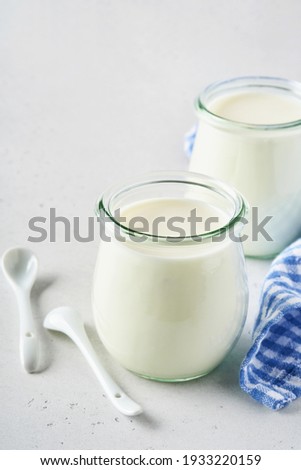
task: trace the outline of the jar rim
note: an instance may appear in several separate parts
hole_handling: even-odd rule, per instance
[[[145,237],[162,243],[179,240],[187,244],[209,240],[224,233],[232,228],[245,216],[248,206],[243,196],[235,189],[223,181],[213,178],[207,175],[186,171],[174,171],[170,172],[164,171],[157,171],[142,175],[140,178],[132,178],[118,185],[113,186],[103,193],[103,195],[97,200],[95,211],[97,216],[101,217],[103,211],[110,221],[117,225],[124,234],[130,236]],[[129,227],[119,222],[114,215],[112,211],[112,202],[113,198],[134,189],[148,185],[157,184],[161,183],[185,184],[193,186],[198,186],[213,191],[233,203],[233,214],[229,218],[228,222],[217,229],[194,235],[190,235],[183,237],[166,236],[143,232]]]
[[[263,131],[270,130],[295,129],[301,126],[301,118],[297,120],[273,124],[254,124],[232,120],[218,115],[209,110],[207,101],[213,96],[224,89],[225,91],[260,88],[268,88],[281,91],[295,96],[296,98],[301,99],[301,83],[297,81],[277,77],[265,76],[241,76],[215,82],[207,86],[197,97],[195,101],[195,108],[198,113],[203,113],[209,117],[217,124],[229,127],[229,126],[244,129]]]

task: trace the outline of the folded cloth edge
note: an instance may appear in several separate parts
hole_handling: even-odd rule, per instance
[[[266,384],[262,383],[252,384],[252,388],[250,388],[245,384],[249,382],[249,369],[253,367],[250,362],[253,356],[259,349],[261,342],[267,331],[272,325],[277,323],[284,315],[284,311],[281,311],[276,317],[267,324],[256,338],[241,365],[239,377],[240,385],[241,389],[251,396],[252,398],[273,410],[278,410],[285,407],[292,401],[298,397],[291,391],[279,387],[275,384],[271,383]]]
[[[253,334],[254,341],[241,365],[239,379],[241,388],[254,399],[273,410],[278,410],[286,406],[301,394],[294,394],[294,385],[289,381],[285,383],[280,374],[275,375],[274,379],[281,383],[281,385],[272,382],[265,382],[261,376],[257,382],[256,377],[258,370],[256,362],[257,354],[260,350],[262,342],[271,328],[272,330],[274,325],[280,324],[282,318],[286,318],[301,313],[301,299],[298,294],[300,290],[293,291],[294,285],[290,286],[289,284],[294,274],[289,263],[287,263],[287,256],[293,255],[293,266],[300,266],[301,259],[300,255],[301,245],[301,238],[286,248],[275,258],[265,279],[262,287],[260,299],[260,309],[255,324]],[[300,369],[300,363],[290,363],[291,369],[288,375],[291,377],[295,369]],[[301,377],[297,377],[300,382],[297,387],[298,393],[301,386]],[[280,272],[272,271],[278,266],[280,266]],[[272,318],[266,314],[273,309]],[[286,276],[283,278],[284,270]],[[283,374],[288,373],[283,370]],[[271,291],[272,286],[275,288]],[[266,304],[268,299],[268,307]]]

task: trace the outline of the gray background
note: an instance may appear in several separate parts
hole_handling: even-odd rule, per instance
[[[149,170],[185,169],[188,165],[182,150],[184,132],[194,123],[193,100],[198,92],[210,82],[238,75],[265,74],[301,80],[300,43],[301,3],[297,0],[226,0],[51,0],[6,1],[0,1],[0,61],[1,239],[1,252],[15,244],[28,246],[36,252],[40,261],[39,279],[33,293],[34,308],[39,324],[51,308],[64,304],[75,306],[84,318],[92,341],[114,376],[133,398],[143,405],[146,414],[136,418],[121,416],[111,406],[75,346],[62,335],[45,333],[45,350],[48,366],[41,374],[27,375],[21,370],[18,355],[18,317],[12,292],[1,274],[0,355],[0,447],[8,449],[73,449],[151,449],[227,449],[301,449],[300,426],[301,401],[278,413],[266,409],[254,402],[239,389],[237,377],[240,363],[250,344],[250,332],[257,310],[260,286],[270,263],[266,261],[247,261],[251,294],[248,322],[240,341],[226,361],[209,376],[190,383],[174,385],[155,383],[141,379],[124,370],[105,353],[95,334],[90,304],[91,283],[98,243],[98,239],[90,243],[64,243],[62,230],[58,242],[28,243],[28,219],[38,215],[49,217],[49,207],[55,207],[58,214],[68,217],[80,216],[84,236],[87,217],[93,214],[95,200],[109,184]]]

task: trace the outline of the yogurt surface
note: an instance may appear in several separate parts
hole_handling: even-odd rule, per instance
[[[268,124],[268,125],[285,123],[295,121],[301,119],[301,99],[289,96],[279,93],[256,91],[239,91],[235,93],[228,93],[212,100],[208,107],[209,111],[221,117],[238,122],[261,125]]]
[[[130,228],[146,233],[154,235],[169,237],[186,236],[193,236],[214,230],[226,225],[229,219],[229,215],[211,204],[191,199],[163,198],[157,198],[150,200],[146,200],[121,208],[120,215],[125,218],[124,224]]]

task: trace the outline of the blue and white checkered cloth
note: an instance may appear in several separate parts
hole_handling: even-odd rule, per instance
[[[240,387],[257,401],[274,410],[281,409],[297,398],[301,396],[301,238],[276,257],[264,282],[262,291],[259,315],[256,321],[253,335],[254,341],[241,366],[240,375]]]

